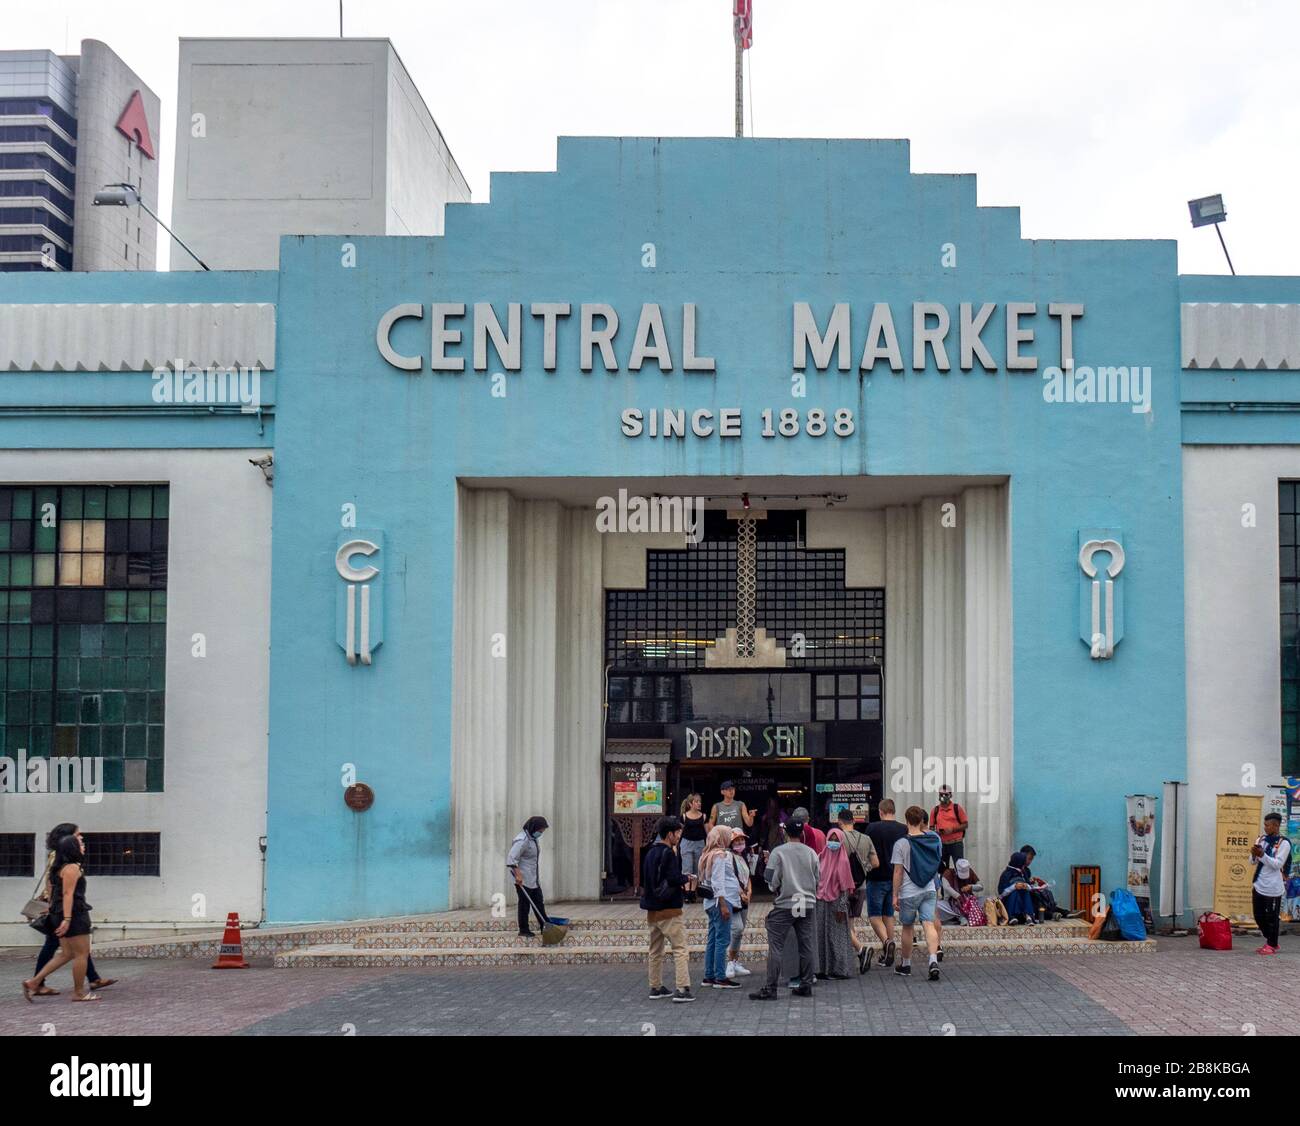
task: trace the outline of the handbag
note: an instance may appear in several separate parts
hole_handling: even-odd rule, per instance
[[[1197,921],[1197,927],[1200,949],[1219,950],[1232,950],[1232,934],[1230,922],[1225,916],[1212,912],[1204,912]]]
[[[38,894],[47,881],[51,865],[47,865],[46,870],[39,879],[31,897],[24,906],[20,912],[27,920],[29,926],[43,934],[48,934],[48,916],[50,905],[47,900],[40,898]]]

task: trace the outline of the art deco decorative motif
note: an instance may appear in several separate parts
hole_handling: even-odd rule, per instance
[[[785,648],[778,647],[774,638],[768,638],[765,629],[756,628],[757,586],[756,550],[757,542],[757,521],[767,516],[763,511],[748,509],[728,515],[738,520],[737,546],[736,605],[736,626],[727,630],[706,653],[706,667],[783,667],[786,663]]]
[[[342,534],[334,558],[335,571],[343,581],[337,600],[336,623],[336,641],[344,649],[348,665],[372,665],[374,650],[382,643],[383,635],[381,560],[383,537],[381,532],[370,532],[363,536],[352,532]],[[353,562],[359,557],[365,557],[367,562],[359,566]]]
[[[1125,567],[1125,554],[1117,532],[1081,532],[1078,562],[1084,577],[1081,601],[1081,637],[1090,648],[1090,655],[1095,660],[1107,660],[1113,656],[1114,647],[1123,636],[1122,596],[1115,581]],[[1100,568],[1094,558],[1103,554],[1107,560]]]

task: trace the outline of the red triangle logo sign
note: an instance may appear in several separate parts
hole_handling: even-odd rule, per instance
[[[140,91],[136,90],[131,96],[116,125],[117,130],[134,142],[143,154],[150,159],[155,159],[155,155]]]

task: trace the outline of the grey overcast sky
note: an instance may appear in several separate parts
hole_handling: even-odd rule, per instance
[[[1190,228],[1186,200],[1221,191],[1230,215],[1223,232],[1240,273],[1300,274],[1300,216],[1295,212],[1300,181],[1300,4],[1295,0],[1078,0],[901,0],[754,0],[754,42],[747,65],[754,135],[764,137],[910,138],[914,171],[977,173],[979,203],[1020,206],[1025,237],[1176,237],[1181,272],[1227,272],[1213,229]],[[734,126],[730,0],[344,0],[346,35],[392,39],[481,203],[487,200],[490,171],[553,169],[557,135],[730,135]],[[178,37],[277,37],[338,35],[338,0],[135,0],[124,6],[97,0],[5,1],[0,46],[76,53],[81,38],[101,38],[122,56],[162,98],[162,208],[170,213]]]

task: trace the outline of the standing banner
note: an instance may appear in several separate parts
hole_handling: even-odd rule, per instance
[[[1288,776],[1286,780],[1287,804],[1287,815],[1284,823],[1286,835],[1291,843],[1292,857],[1300,857],[1300,777]],[[1284,910],[1288,915],[1292,922],[1300,922],[1300,895],[1292,894],[1300,885],[1293,881],[1300,880],[1300,864],[1293,860],[1292,869],[1292,880],[1287,883],[1287,898],[1284,903]]]
[[[1217,796],[1216,836],[1215,840],[1216,860],[1213,910],[1231,919],[1253,922],[1251,887],[1254,869],[1249,850],[1259,835],[1262,817],[1263,796],[1259,795],[1222,794]]]
[[[1162,816],[1160,828],[1160,848],[1161,868],[1159,886],[1159,915],[1177,920],[1185,908],[1184,864],[1183,859],[1187,817],[1187,782],[1164,782]]]
[[[1126,799],[1128,820],[1128,844],[1127,889],[1137,900],[1145,900],[1144,909],[1149,909],[1150,891],[1150,871],[1155,835],[1155,797],[1150,795],[1128,795]]]

